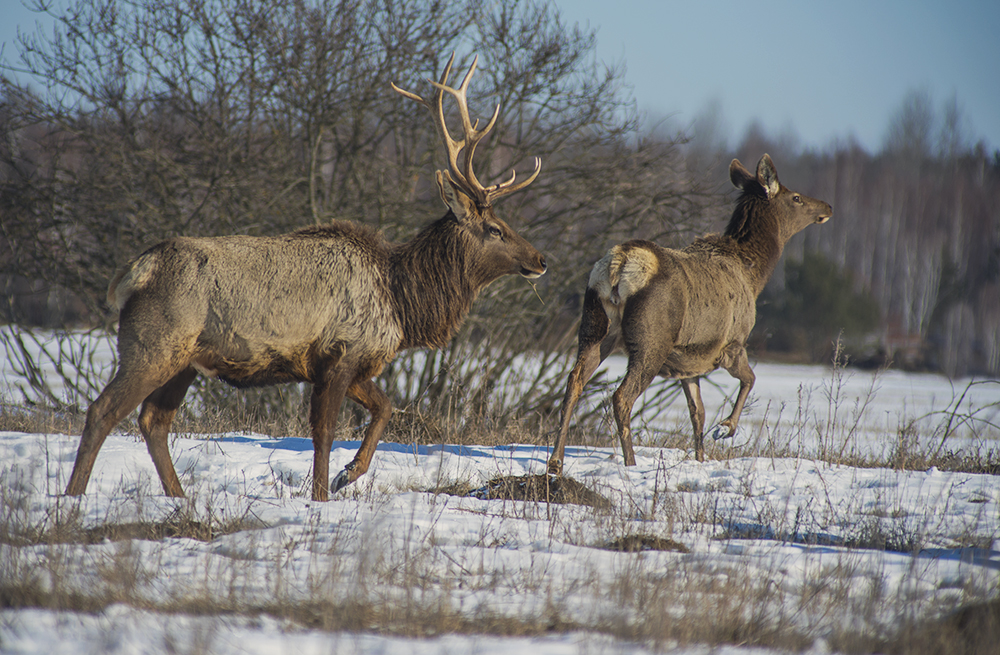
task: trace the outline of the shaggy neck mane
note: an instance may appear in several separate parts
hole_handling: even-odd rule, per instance
[[[480,288],[471,278],[468,259],[459,225],[453,214],[448,215],[426,227],[410,241],[395,247],[392,254],[392,278],[390,282],[398,310],[398,315],[403,331],[403,338],[400,348],[426,347],[440,348],[447,344],[466,316]]]
[[[755,279],[755,287],[758,294],[762,291],[773,272],[782,253],[784,244],[781,238],[779,226],[767,199],[754,191],[744,191],[737,200],[735,208],[724,234],[736,242],[740,256]]]

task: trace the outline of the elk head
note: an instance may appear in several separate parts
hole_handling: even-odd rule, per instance
[[[730,166],[731,181],[735,187],[740,189],[749,197],[759,197],[767,200],[769,207],[769,213],[778,218],[778,239],[781,244],[786,243],[790,238],[809,225],[825,223],[832,215],[832,207],[827,203],[790,190],[779,182],[776,169],[769,155],[765,153],[759,161],[756,170],[756,175],[752,175],[737,159],[733,159]]]
[[[499,103],[484,129],[478,129],[478,118],[474,124],[470,118],[467,100],[467,90],[478,61],[476,56],[458,89],[446,85],[455,57],[453,52],[438,82],[430,81],[437,91],[432,102],[392,84],[394,90],[404,96],[418,102],[430,110],[448,157],[448,170],[436,171],[436,180],[441,197],[469,238],[480,241],[482,245],[481,255],[472,273],[482,285],[506,274],[519,274],[526,278],[537,278],[545,272],[547,267],[544,257],[494,213],[493,206],[498,199],[524,188],[536,179],[541,167],[540,159],[536,157],[533,173],[526,179],[515,183],[516,174],[513,170],[508,180],[486,187],[478,179],[473,168],[473,159],[477,145],[493,128],[499,115]],[[450,134],[445,119],[443,104],[445,93],[451,95],[457,103],[463,130],[463,139],[454,139]]]

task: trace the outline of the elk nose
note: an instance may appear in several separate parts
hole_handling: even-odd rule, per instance
[[[544,258],[541,255],[537,261],[537,268],[532,268],[522,265],[520,274],[526,278],[533,279],[539,277],[545,273],[547,269],[547,264]]]

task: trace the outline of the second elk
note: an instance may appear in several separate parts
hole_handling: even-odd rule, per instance
[[[749,365],[745,345],[756,319],[756,300],[772,274],[788,239],[809,225],[826,222],[833,214],[830,204],[792,191],[780,183],[771,157],[763,155],[753,176],[736,158],[730,164],[730,179],[741,192],[725,232],[701,237],[682,250],[668,249],[645,240],[633,240],[613,247],[592,269],[584,301],[577,361],[568,379],[562,407],[560,430],[547,466],[549,474],[561,474],[570,421],[585,384],[614,349],[623,347],[628,356],[627,374],[613,395],[612,406],[626,466],[635,465],[630,425],[633,404],[657,376],[679,380],[687,400],[693,430],[696,459],[703,462],[705,412],[699,388],[699,377],[721,367],[741,382],[732,413],[716,429],[721,436],[733,436],[755,377]]]
[[[437,187],[449,212],[406,243],[389,243],[374,229],[342,221],[274,237],[176,238],[157,244],[136,258],[111,281],[108,302],[119,310],[118,371],[90,408],[66,494],[84,494],[98,453],[109,431],[141,402],[139,425],[166,495],[184,496],[168,450],[168,432],[178,407],[198,371],[240,387],[299,381],[312,383],[310,422],[314,452],[312,498],[321,502],[329,498],[329,459],[339,410],[346,395],[372,414],[357,456],[332,481],[333,492],[355,481],[367,471],[391,413],[390,399],[372,381],[399,350],[418,347],[439,348],[449,341],[481,289],[504,274],[536,278],[547,270],[544,256],[493,213],[494,202],[530,184],[541,166],[536,158],[534,174],[516,185],[514,179],[484,188],[471,169],[476,145],[494,126],[500,107],[481,131],[469,119],[466,94],[476,63],[475,59],[458,89],[447,86],[454,54],[435,86],[433,102],[396,88],[401,94],[428,107],[448,156],[449,169],[436,172]],[[454,140],[445,125],[444,95],[456,100],[465,136]]]

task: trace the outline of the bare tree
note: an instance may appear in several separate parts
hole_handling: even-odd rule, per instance
[[[884,140],[884,150],[904,158],[924,158],[932,152],[935,116],[930,95],[926,90],[913,90],[906,95],[890,122]]]
[[[942,121],[938,138],[937,153],[943,159],[955,160],[969,150],[969,138],[967,132],[967,119],[956,95],[953,95],[943,104]]]

